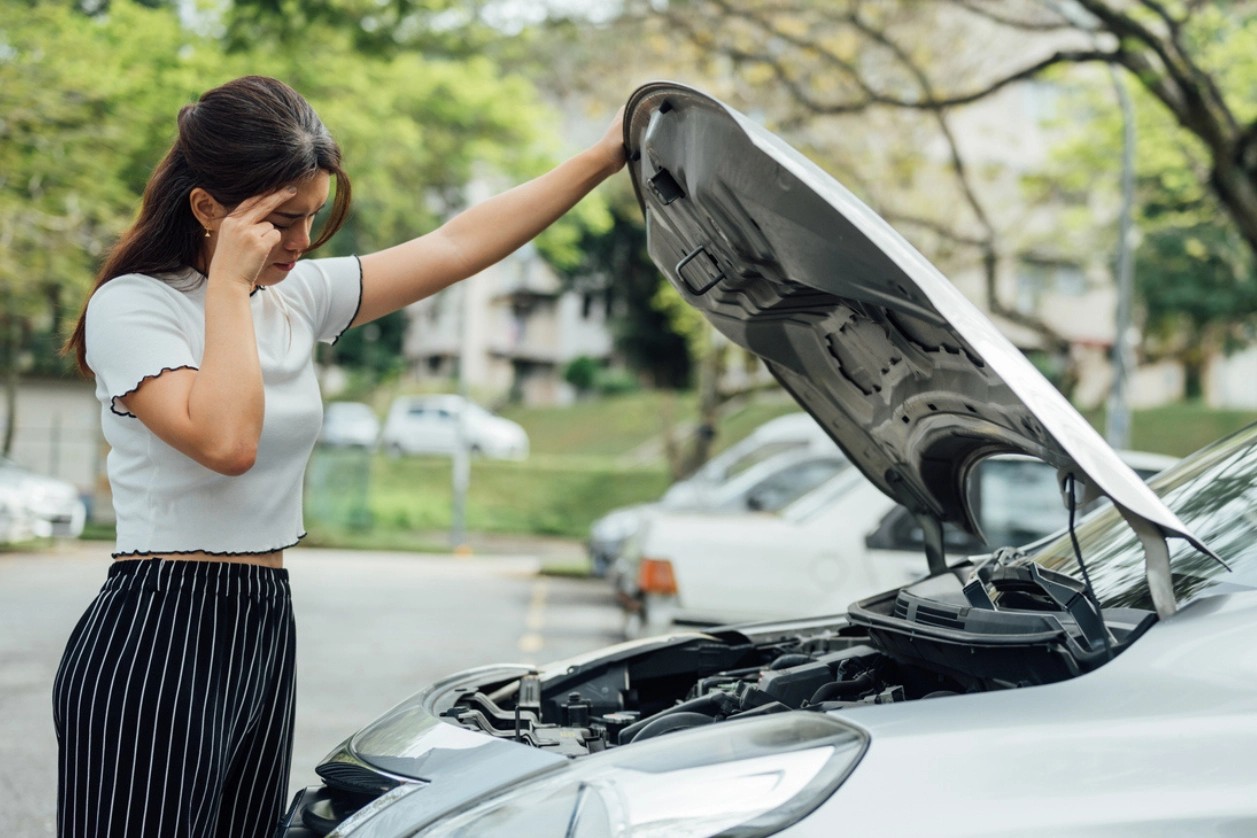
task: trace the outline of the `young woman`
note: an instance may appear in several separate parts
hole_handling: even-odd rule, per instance
[[[286,798],[292,739],[294,633],[283,551],[302,538],[301,479],[321,424],[321,400],[312,363],[312,347],[477,273],[539,233],[625,162],[618,117],[598,143],[546,174],[474,207],[427,235],[359,258],[300,259],[330,238],[346,217],[351,192],[339,149],[307,102],[287,85],[269,78],[245,77],[211,90],[179,112],[178,138],[148,183],[138,219],[108,257],[66,347],[97,384],[117,521],[117,543],[107,580],[68,641],[54,687],[54,717],[59,743],[58,829],[64,836],[267,836],[273,832]],[[312,243],[312,223],[336,181],[327,226]]]

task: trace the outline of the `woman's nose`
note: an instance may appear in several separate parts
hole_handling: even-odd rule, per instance
[[[311,241],[308,229],[302,224],[296,224],[290,231],[290,235],[285,238],[284,244],[286,249],[292,252],[301,252],[307,249]]]

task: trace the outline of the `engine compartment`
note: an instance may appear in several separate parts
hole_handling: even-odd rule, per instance
[[[409,754],[406,744],[417,734],[448,724],[506,749],[489,758],[493,765],[519,764],[581,757],[676,732],[735,719],[783,712],[854,713],[869,706],[1047,684],[1071,678],[1106,664],[1158,620],[1152,610],[1101,607],[1083,584],[1067,575],[1046,570],[1019,553],[1000,551],[975,565],[963,564],[911,585],[860,601],[839,617],[693,631],[629,642],[539,669],[521,665],[492,666],[455,675],[414,697],[359,733],[317,767],[326,784],[293,804],[312,834],[325,835],[349,815],[401,782],[428,782],[442,775],[421,749]],[[433,749],[456,760],[460,749]]]
[[[556,672],[538,672],[432,696],[429,712],[461,727],[573,757],[724,720],[785,711],[830,712],[869,705],[1036,685],[1070,678],[1104,664],[1155,622],[1155,614],[1135,609],[1098,609],[1071,578],[1045,572],[1028,562],[968,573],[949,573],[856,604],[844,620],[781,630],[728,630],[678,635],[645,651],[626,650]]]

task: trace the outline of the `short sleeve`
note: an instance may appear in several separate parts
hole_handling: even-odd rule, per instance
[[[120,415],[133,416],[117,400],[137,389],[143,381],[170,370],[199,367],[201,348],[191,345],[199,330],[191,328],[177,298],[179,293],[160,280],[143,275],[124,275],[109,281],[92,295],[86,311],[86,360],[97,379],[97,389],[102,401],[108,397],[111,409]]]
[[[362,298],[362,274],[360,262],[356,256],[301,260],[290,276],[280,283],[265,290],[269,293],[280,293],[288,303],[309,321],[315,340],[334,344],[348,328],[358,313]]]

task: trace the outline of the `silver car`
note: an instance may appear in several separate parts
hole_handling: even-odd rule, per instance
[[[50,537],[77,538],[83,531],[86,520],[86,506],[77,488],[69,482],[35,472],[8,458],[0,457],[0,543]]]
[[[729,338],[755,352],[868,479],[915,516],[923,532],[920,581],[862,599],[839,616],[725,627],[634,641],[542,668],[506,665],[467,670],[423,690],[344,742],[317,768],[326,783],[298,795],[285,828],[293,835],[332,831],[336,836],[887,835],[1257,835],[1257,425],[1215,444],[1145,484],[989,322],[904,240],[838,184],[767,131],[702,93],[673,84],[653,84],[634,93],[625,116],[631,173],[647,220],[651,253],[671,282]],[[1034,456],[1056,467],[1071,521],[1061,536],[976,557],[948,554],[945,525],[979,536],[965,482],[976,463],[998,452]],[[1109,501],[1081,520],[1077,510],[1094,494]]]

